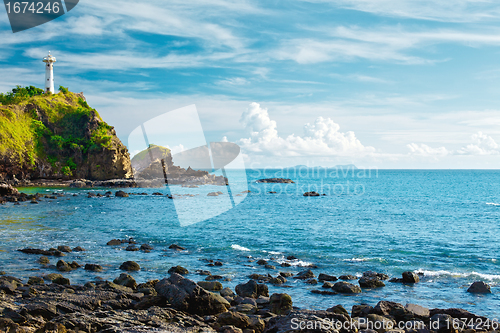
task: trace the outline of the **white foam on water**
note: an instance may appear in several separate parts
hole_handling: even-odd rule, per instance
[[[293,260],[291,260],[279,259],[275,261],[280,264],[281,264],[286,262],[292,266],[303,267],[308,267],[313,265],[313,263],[297,259]]]
[[[500,275],[490,274],[479,273],[474,271],[472,272],[463,273],[457,272],[452,272],[444,270],[432,271],[419,269],[414,272],[417,273],[423,273],[425,277],[426,276],[435,277],[445,276],[449,276],[459,278],[461,278],[478,277],[484,280],[492,281],[496,280],[500,280]]]
[[[387,261],[383,258],[377,257],[373,257],[375,258],[359,258],[343,259],[344,262],[360,262],[375,261],[383,262]]]
[[[500,206],[500,203],[495,203],[487,202],[486,205],[495,206]]]
[[[262,250],[262,252],[268,253],[273,255],[277,255],[281,254],[281,252],[275,251],[270,251]]]
[[[232,244],[231,247],[232,249],[242,251],[247,251],[247,252],[251,251],[251,250],[242,246],[236,244]]]

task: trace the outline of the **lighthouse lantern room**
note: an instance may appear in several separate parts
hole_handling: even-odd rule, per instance
[[[53,63],[56,62],[56,58],[50,54],[50,50],[48,56],[43,59],[43,60],[46,64],[45,86],[45,93],[54,93],[54,84],[53,67]]]

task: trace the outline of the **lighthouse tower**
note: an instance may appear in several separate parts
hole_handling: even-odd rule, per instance
[[[53,67],[53,63],[56,62],[56,58],[51,55],[49,50],[49,55],[42,60],[46,63],[45,88],[45,93],[49,92],[54,93],[54,84]]]

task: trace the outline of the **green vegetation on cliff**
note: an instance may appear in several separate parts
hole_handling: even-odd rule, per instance
[[[89,106],[82,95],[69,92],[67,88],[61,87],[58,94],[43,94],[42,90],[34,87],[23,88],[18,86],[9,93],[0,95],[0,179],[14,176],[20,178],[57,177],[99,179],[126,178],[131,176],[130,162],[127,150],[116,136],[114,129],[102,120],[97,111]]]

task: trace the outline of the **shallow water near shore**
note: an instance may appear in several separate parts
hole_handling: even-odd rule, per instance
[[[230,174],[233,195],[247,187],[251,191],[242,203],[220,215],[199,223],[180,227],[173,201],[182,200],[188,204],[191,214],[200,214],[199,207],[207,200],[206,193],[222,189],[216,186],[203,186],[199,188],[172,186],[168,189],[126,189],[127,192],[190,194],[198,195],[170,200],[163,196],[131,196],[127,198],[87,198],[87,192],[103,193],[108,189],[59,189],[66,194],[56,200],[44,199],[37,205],[26,202],[17,207],[10,203],[0,206],[0,270],[23,279],[56,271],[41,267],[36,261],[39,256],[20,253],[16,249],[30,247],[46,249],[62,245],[86,247],[86,252],[68,254],[63,260],[102,264],[105,272],[93,273],[80,269],[64,274],[74,283],[85,282],[97,278],[114,279],[121,272],[118,268],[123,261],[134,260],[142,266],[141,272],[131,274],[140,282],[155,278],[164,278],[172,265],[185,266],[191,273],[187,277],[196,281],[204,280],[194,272],[201,269],[232,278],[222,285],[233,288],[236,284],[248,281],[248,275],[255,273],[276,275],[280,271],[298,272],[307,264],[317,264],[316,273],[359,275],[368,270],[386,273],[393,277],[400,277],[403,271],[410,270],[424,273],[420,283],[413,286],[387,282],[384,288],[368,290],[357,296],[329,296],[312,294],[310,290],[321,289],[321,284],[315,286],[290,278],[285,287],[269,286],[271,292],[285,292],[291,295],[295,306],[322,310],[340,303],[347,308],[359,303],[376,304],[380,299],[443,308],[459,307],[492,318],[500,318],[500,244],[500,171],[388,170],[349,173],[322,172],[281,173],[277,170],[250,170],[246,172],[232,170]],[[139,244],[150,243],[155,249],[149,253],[125,251],[126,245],[115,247],[105,245],[111,238],[134,238]],[[492,286],[493,295],[473,295],[466,292],[469,285],[476,280],[483,280]],[[293,179],[296,184],[256,184],[254,180],[266,177],[284,177]],[[29,188],[20,191],[50,194],[57,189]],[[311,189],[329,195],[319,197],[303,197],[302,193]],[[225,264],[220,267],[208,267],[205,259],[220,260]],[[277,269],[270,270],[256,264],[262,257]],[[167,248],[175,242],[188,250],[177,252]],[[288,255],[295,255],[299,260],[286,261]],[[279,267],[282,262],[289,262],[293,267]],[[224,195],[208,200],[224,200]],[[59,259],[51,257],[51,264]]]

